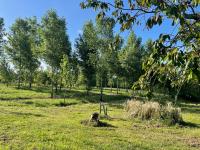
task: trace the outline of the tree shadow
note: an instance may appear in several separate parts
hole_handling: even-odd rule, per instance
[[[177,106],[181,107],[181,108],[183,112],[193,113],[200,114],[200,105],[197,105],[189,103],[181,103]]]
[[[95,122],[88,120],[82,120],[80,123],[86,126],[97,127],[106,127],[117,128],[117,127],[110,124],[106,122],[101,121]]]
[[[40,117],[44,117],[44,115],[38,114],[30,113],[16,112],[10,112],[10,114],[13,114],[19,116],[31,116]]]
[[[78,99],[85,103],[89,102],[92,103],[98,103],[100,99],[100,94],[92,92],[88,93],[90,94],[88,96],[87,93],[83,91],[78,91],[73,90],[69,91],[66,91],[66,93],[62,92],[59,93],[59,94],[63,99],[65,94],[66,96],[64,97],[69,98]],[[123,94],[119,95],[107,94],[103,94],[103,102],[110,103],[121,104],[119,103],[125,102],[125,100],[129,98],[127,95],[121,95]]]
[[[49,89],[51,88],[47,87],[32,87],[31,89],[27,87],[22,87],[19,89],[16,87],[14,88],[18,90],[24,90],[37,92],[44,93],[48,93],[51,91]]]
[[[78,104],[74,102],[68,103],[61,102],[54,104],[55,106],[60,107],[65,107],[73,105],[74,105]]]
[[[184,127],[195,128],[200,128],[200,124],[196,124],[191,122],[187,122],[183,121],[180,125]]]

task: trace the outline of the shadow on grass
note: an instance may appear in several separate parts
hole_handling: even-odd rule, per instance
[[[55,93],[55,97],[60,98],[64,98],[64,94],[66,97],[67,98],[71,98],[81,100],[83,102],[88,103],[86,102],[94,103],[98,103],[100,99],[100,94],[96,92],[99,90],[95,89],[89,92],[89,95],[87,95],[86,91],[82,90],[77,90],[71,89],[73,90],[68,90],[65,92],[64,90],[60,91],[59,92],[59,89],[57,93]],[[112,93],[108,94],[103,94],[103,101],[107,103],[121,103],[128,99],[130,97],[127,95],[121,94],[117,94],[119,95]],[[34,87],[31,89],[25,87],[20,89],[25,90],[26,90],[38,92],[45,93],[50,93],[48,87]],[[25,98],[23,99],[27,99],[29,98]]]
[[[185,127],[194,128],[200,128],[200,124],[190,123],[192,122],[187,122],[183,121],[181,124],[181,126]]]
[[[200,106],[199,105],[195,105],[190,103],[181,103],[180,105],[179,103],[179,108],[180,106],[183,112],[193,113],[200,114]]]
[[[49,89],[51,88],[48,87],[32,87],[31,89],[27,87],[21,87],[20,89],[16,87],[15,88],[15,89],[20,90],[24,90],[37,92],[44,93],[49,93]]]
[[[81,123],[82,124],[86,126],[97,127],[109,127],[116,128],[116,127],[106,122],[98,121],[98,122],[87,120],[82,120]]]
[[[109,106],[112,107],[119,109],[123,109],[125,107],[121,104],[111,104],[110,102]]]
[[[72,90],[70,91],[66,91],[66,98],[71,98],[80,100],[85,103],[89,102],[92,103],[98,103],[100,99],[100,94],[96,93],[90,92],[88,96],[86,93],[87,92],[82,91],[78,91]],[[113,103],[117,104],[118,102],[118,104],[123,102],[129,98],[129,96],[125,95],[119,95],[107,94],[103,94],[103,102],[109,103]],[[64,92],[61,92],[57,94],[61,96],[62,97],[64,97]]]
[[[10,112],[10,114],[13,114],[19,116],[31,116],[40,117],[44,117],[44,115],[38,114],[29,113],[17,112]]]
[[[78,104],[74,102],[68,103],[61,102],[59,103],[54,104],[55,106],[60,107],[65,107],[73,105],[74,105]]]
[[[0,101],[6,101],[11,100],[9,101],[19,100],[23,100],[32,99],[29,97],[23,97],[9,98],[4,98],[0,97]]]

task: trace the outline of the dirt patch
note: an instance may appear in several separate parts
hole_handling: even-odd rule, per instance
[[[190,137],[184,138],[179,138],[181,137],[177,138],[178,140],[183,142],[190,146],[191,147],[200,148],[200,138],[196,137],[192,137],[188,138]]]
[[[141,125],[135,124],[131,127],[141,129],[143,129],[157,128],[161,128],[166,127],[164,125],[160,124],[153,124]]]
[[[200,148],[200,138],[195,137],[191,137],[193,138],[190,138],[184,141],[188,144],[188,145],[192,147],[196,147]]]

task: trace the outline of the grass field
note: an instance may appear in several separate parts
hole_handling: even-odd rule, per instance
[[[200,149],[200,104],[195,104],[183,102],[178,105],[182,108],[182,113],[183,119],[186,123],[182,126],[167,126],[157,123],[147,122],[143,122],[139,120],[131,120],[126,118],[126,114],[123,107],[123,103],[127,100],[127,96],[125,93],[118,95],[116,95],[108,90],[105,91],[104,99],[108,102],[108,114],[112,117],[110,120],[106,119],[102,119],[102,121],[108,123],[111,127],[95,127],[85,126],[80,123],[83,120],[88,119],[93,112],[98,112],[99,107],[97,90],[93,90],[89,97],[87,96],[83,90],[73,90],[67,93],[66,106],[62,108],[60,104],[64,99],[50,99],[46,89],[42,90],[32,89],[34,90],[18,90],[14,88],[8,88],[0,84],[0,149],[4,150],[9,149],[31,149],[36,150],[45,149],[56,149],[60,150],[65,149],[81,149],[85,150],[96,149],[129,150],[142,149],[150,150],[175,149],[185,150]]]

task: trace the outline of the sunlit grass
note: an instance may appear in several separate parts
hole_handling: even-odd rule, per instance
[[[200,105],[184,103],[181,105],[183,120],[187,123],[182,126],[177,125],[173,126],[168,126],[162,125],[157,122],[142,121],[137,119],[131,120],[126,117],[126,113],[122,105],[127,98],[126,94],[122,95],[109,94],[109,90],[106,91],[104,97],[109,104],[108,107],[108,114],[113,118],[109,120],[105,119],[101,120],[105,122],[113,126],[114,127],[95,127],[85,126],[80,123],[83,120],[88,119],[93,112],[98,112],[99,106],[98,102],[99,98],[98,91],[93,92],[92,91],[88,97],[83,90],[73,90],[67,94],[66,102],[67,106],[63,107],[59,104],[64,101],[63,98],[53,99],[48,98],[49,93],[26,90],[18,90],[14,88],[7,88],[4,86],[0,85],[1,98],[6,95],[8,99],[6,100],[0,101],[0,119],[1,123],[0,128],[0,149],[71,149],[118,149],[135,149],[178,149],[183,150],[196,149],[200,149]],[[28,99],[18,99],[19,96],[24,97],[24,93]]]

